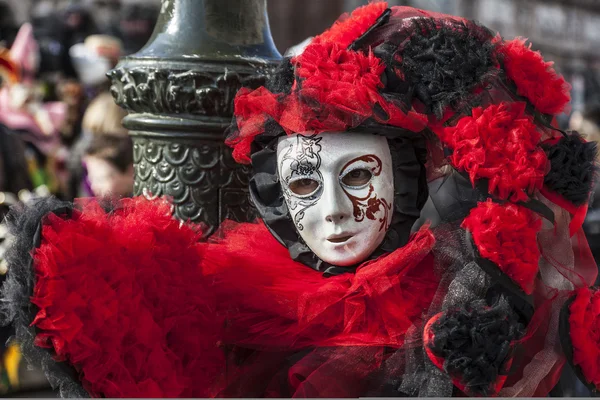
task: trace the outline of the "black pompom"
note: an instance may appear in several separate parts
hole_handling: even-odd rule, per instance
[[[294,69],[291,62],[291,57],[285,57],[275,69],[268,79],[265,86],[267,89],[273,93],[281,93],[290,94],[295,78],[294,73]]]
[[[501,297],[494,306],[488,307],[484,301],[476,301],[471,303],[465,308],[443,314],[432,326],[434,337],[433,342],[429,346],[433,354],[444,359],[444,369],[452,378],[457,379],[464,385],[468,395],[476,395],[487,396],[494,395],[495,385],[500,375],[506,373],[507,362],[511,357],[513,342],[523,336],[523,328],[508,302],[505,298]]]
[[[596,170],[596,166],[595,162],[597,154],[597,147],[595,142],[585,142],[577,132],[572,132],[568,136],[562,137],[555,145],[542,145],[545,151],[550,164],[550,171],[545,175],[544,183],[549,189],[561,195],[566,199],[577,206],[582,205],[587,202],[594,185],[594,178]]]
[[[396,53],[387,57],[388,64],[393,61],[392,67],[399,70],[404,76],[404,80],[410,87],[410,92],[425,105],[427,112],[432,113],[441,118],[447,106],[458,107],[460,102],[466,102],[475,95],[472,92],[475,87],[488,81],[498,73],[491,36],[486,29],[474,23],[450,22],[440,25],[434,18],[420,18],[414,20],[414,28],[411,35],[401,44]]]

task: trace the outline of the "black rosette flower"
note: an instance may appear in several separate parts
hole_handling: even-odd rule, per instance
[[[460,102],[468,104],[474,96],[473,91],[476,87],[489,81],[498,71],[494,48],[489,31],[473,23],[451,22],[441,23],[432,19],[423,18],[414,20],[412,33],[398,50],[399,56],[394,57],[398,70],[402,75],[412,95],[424,104],[428,113],[433,113],[440,119],[448,106],[458,107]]]
[[[502,297],[492,306],[487,306],[484,301],[475,301],[461,309],[443,312],[433,317],[425,328],[425,349],[433,363],[451,376],[455,385],[470,396],[491,396],[497,394],[502,386],[511,363],[514,343],[524,335],[523,327],[518,321],[517,315],[513,312],[507,300]]]

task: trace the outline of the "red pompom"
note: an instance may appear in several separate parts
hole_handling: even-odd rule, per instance
[[[596,290],[593,291],[586,287],[577,290],[575,297],[569,308],[569,321],[570,337],[573,353],[572,363],[579,367],[585,379],[592,384],[598,389],[600,389],[600,291]]]
[[[442,140],[453,152],[450,160],[455,167],[468,173],[473,184],[475,180],[484,178],[489,180],[489,192],[503,199],[509,199],[515,202],[528,200],[528,193],[542,187],[547,163],[547,159],[543,150],[538,146],[541,136],[530,116],[525,115],[525,103],[502,103],[498,105],[491,105],[484,109],[480,107],[473,109],[472,115],[461,118],[455,126],[436,130]]]
[[[509,78],[516,84],[518,94],[525,97],[541,112],[545,114],[558,114],[564,111],[570,100],[569,91],[570,87],[563,77],[552,68],[553,62],[545,62],[539,52],[531,50],[531,45],[525,45],[526,39],[516,38],[505,42],[499,48],[499,53],[504,57],[504,68]]]
[[[309,45],[302,54],[295,59],[297,77],[302,80],[302,90],[309,88],[317,88],[321,90],[337,88],[332,87],[333,82],[347,86],[352,84],[367,90],[376,90],[383,87],[381,76],[385,69],[383,62],[371,53],[365,55],[361,52],[351,51],[336,43],[325,43]],[[359,98],[356,100],[364,102],[370,99]],[[332,100],[327,103],[336,103]]]
[[[340,17],[331,28],[315,38],[315,41],[322,42],[334,42],[340,45],[340,47],[346,48],[366,32],[377,20],[388,7],[387,2],[373,2],[373,3],[360,7],[354,10],[351,15],[345,14]]]
[[[468,229],[481,256],[493,262],[527,294],[531,294],[534,287],[534,282],[539,266],[540,251],[537,244],[537,234],[541,228],[541,220],[532,212],[526,208],[511,203],[499,204],[489,200],[478,204],[463,221],[462,227]]]

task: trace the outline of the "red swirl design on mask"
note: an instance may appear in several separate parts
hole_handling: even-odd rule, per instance
[[[380,231],[389,227],[388,220],[388,216],[392,206],[384,199],[378,198],[374,190],[372,183],[369,183],[368,195],[362,197],[356,196],[348,192],[347,188],[342,185],[342,189],[353,205],[353,214],[355,221],[360,222],[366,218],[372,220],[377,220],[376,214],[382,207],[385,215],[379,219],[381,224],[379,230]],[[375,176],[379,176],[382,171],[382,162],[380,158],[372,154],[368,154],[352,159],[342,168],[342,172],[355,162],[362,161],[368,164],[375,163],[374,167],[369,168],[370,172]]]

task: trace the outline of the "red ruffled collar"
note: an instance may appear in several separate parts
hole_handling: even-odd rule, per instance
[[[407,245],[391,253],[360,265],[355,272],[326,278],[320,273],[292,260],[286,248],[277,242],[263,224],[240,224],[228,222],[203,251],[202,271],[211,282],[222,313],[226,316],[228,328],[224,337],[227,343],[247,347],[274,350],[287,350],[315,346],[381,345],[398,348],[403,344],[406,330],[413,325],[419,325],[422,312],[428,309],[439,283],[434,272],[432,250],[435,240],[431,231],[425,228],[414,234]]]
[[[402,347],[407,329],[421,324],[421,315],[429,306],[438,285],[431,253],[435,240],[430,230],[419,230],[406,246],[386,256],[362,265],[356,272],[325,278],[318,272],[291,260],[288,251],[276,241],[263,224],[238,224],[229,222],[208,242],[198,242],[200,234],[192,227],[172,219],[169,205],[163,202],[150,202],[138,198],[120,202],[119,208],[108,214],[94,201],[84,206],[67,219],[50,214],[44,222],[41,245],[34,252],[35,289],[31,300],[38,310],[33,324],[37,331],[35,346],[52,349],[57,359],[74,366],[86,390],[94,396],[117,397],[161,397],[262,396],[270,390],[279,398],[291,393],[257,388],[265,381],[275,384],[281,371],[294,396],[352,397],[364,392],[352,386],[364,383],[366,375],[381,368],[384,350]],[[253,355],[240,364],[229,364],[232,348]],[[285,359],[299,351],[307,354],[284,368]],[[338,385],[331,385],[330,376],[336,376]]]

